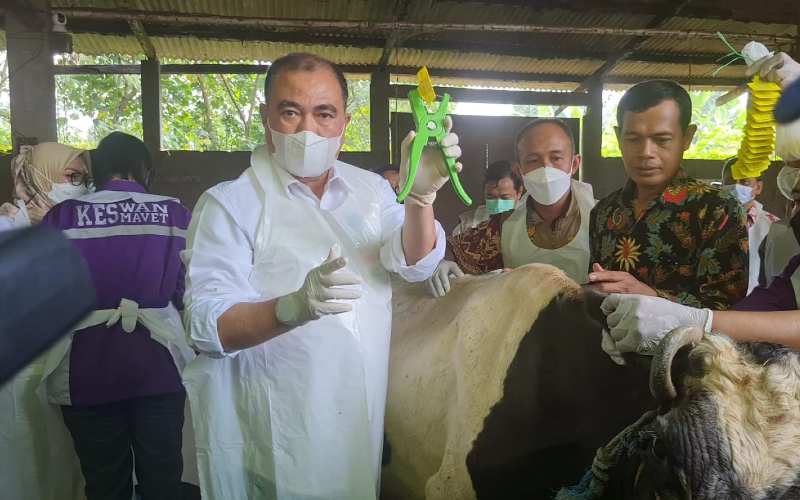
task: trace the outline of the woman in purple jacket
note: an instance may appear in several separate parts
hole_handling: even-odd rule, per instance
[[[143,499],[178,499],[182,469],[181,446],[185,396],[179,372],[192,355],[186,343],[179,313],[184,285],[184,271],[179,255],[185,247],[185,235],[191,212],[176,199],[146,192],[153,175],[152,159],[144,143],[130,135],[115,131],[101,141],[93,157],[93,174],[97,192],[56,205],[42,221],[64,231],[87,261],[97,293],[98,310],[86,317],[48,358],[46,385],[49,401],[61,405],[63,418],[71,434],[85,479],[87,500],[131,500],[133,462]]]

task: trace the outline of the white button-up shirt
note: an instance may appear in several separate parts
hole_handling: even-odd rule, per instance
[[[235,304],[261,301],[261,295],[250,283],[249,278],[253,266],[256,234],[262,210],[262,203],[258,190],[248,175],[244,174],[234,181],[225,182],[213,187],[204,193],[195,207],[187,241],[187,250],[181,255],[186,266],[185,323],[195,348],[212,355],[225,355],[217,331],[218,318]],[[445,253],[446,237],[440,224],[436,222],[436,247],[415,265],[407,266],[402,246],[402,227],[404,219],[404,207],[396,202],[394,192],[386,181],[380,184],[382,190],[381,221],[383,247],[380,252],[381,264],[389,271],[397,274],[409,282],[423,281],[432,275]],[[310,203],[323,210],[332,210],[340,206],[348,196],[358,196],[346,178],[346,170],[333,166],[323,197],[317,198],[308,186],[289,176],[280,176],[286,193],[298,203]]]

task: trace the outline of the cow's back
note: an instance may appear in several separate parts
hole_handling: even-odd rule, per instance
[[[600,348],[600,327],[588,317],[580,288],[552,266],[530,265],[499,275],[457,279],[450,294],[441,299],[431,299],[421,285],[398,284],[395,288],[394,315],[386,423],[386,431],[392,450],[390,462],[382,474],[386,500],[504,498],[519,489],[532,491],[518,482],[523,479],[535,491],[558,485],[551,469],[561,470],[570,483],[596,447],[602,445],[624,424],[641,413],[647,393],[645,373],[629,385],[630,371],[614,366]],[[619,401],[608,392],[628,392]],[[627,406],[623,409],[607,408],[616,402]],[[511,489],[499,486],[498,481],[507,483]]]

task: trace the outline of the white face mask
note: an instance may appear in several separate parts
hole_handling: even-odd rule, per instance
[[[571,176],[562,170],[549,166],[544,166],[536,169],[524,175],[524,184],[527,190],[535,201],[543,205],[552,205],[559,201],[569,190],[571,185]]]
[[[800,177],[800,168],[793,167],[786,165],[784,165],[779,172],[777,179],[777,185],[779,190],[784,197],[792,202],[793,198],[792,193],[797,182]]]
[[[57,204],[69,199],[74,199],[88,193],[89,189],[85,185],[75,186],[70,183],[53,183],[51,190],[46,196],[55,204]]]
[[[318,177],[334,165],[342,141],[342,135],[330,138],[326,138],[309,131],[304,131],[293,134],[286,134],[278,132],[270,127],[272,141],[275,147],[274,158],[280,167],[297,177]]]
[[[723,186],[723,189],[730,192],[734,194],[738,201],[743,205],[748,203],[753,200],[753,189],[752,187],[740,184],[736,184]]]

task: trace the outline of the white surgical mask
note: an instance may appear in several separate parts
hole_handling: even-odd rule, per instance
[[[536,169],[524,175],[524,184],[527,190],[535,201],[543,205],[552,205],[559,201],[568,191],[571,185],[571,176],[562,170],[549,166],[544,166]]]
[[[800,177],[800,168],[784,165],[779,172],[777,179],[777,183],[778,189],[785,198],[791,201],[793,198],[792,193],[795,185]]]
[[[329,138],[322,137],[310,131],[303,131],[293,134],[286,134],[276,131],[270,127],[272,141],[275,147],[274,158],[278,165],[296,177],[318,177],[334,165],[341,143],[342,135]]]
[[[85,185],[75,186],[70,183],[53,183],[50,191],[46,195],[55,205],[69,199],[74,199],[86,194],[90,191]]]
[[[729,185],[723,186],[723,189],[732,193],[743,206],[753,200],[753,189],[752,187],[736,183],[736,184]]]

